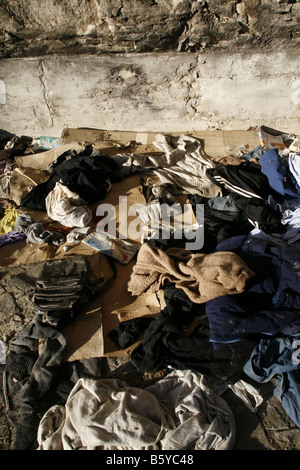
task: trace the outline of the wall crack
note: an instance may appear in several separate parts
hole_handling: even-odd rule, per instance
[[[54,127],[54,117],[55,113],[54,112],[51,93],[48,88],[46,79],[45,74],[44,61],[45,60],[41,59],[38,64],[38,69],[40,74],[39,77],[42,85],[43,95],[45,102],[46,105],[49,112],[50,122],[51,122],[51,126]]]

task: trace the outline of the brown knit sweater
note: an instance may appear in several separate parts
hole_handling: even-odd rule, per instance
[[[133,269],[128,285],[128,291],[137,296],[143,293],[154,293],[170,284],[175,284],[176,288],[181,288],[194,303],[203,303],[220,296],[241,293],[244,289],[247,281],[255,276],[255,273],[251,270],[239,256],[232,252],[219,252],[208,254],[195,254],[186,250],[173,248],[163,251],[146,243],[141,246],[138,254],[137,261]]]

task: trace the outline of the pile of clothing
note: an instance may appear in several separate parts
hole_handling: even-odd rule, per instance
[[[276,379],[277,385],[274,393],[280,400],[293,421],[300,427],[300,406],[295,404],[300,400],[300,378],[299,361],[292,361],[291,345],[296,344],[300,335],[300,226],[299,221],[300,199],[300,149],[297,138],[290,136],[282,146],[270,145],[273,136],[264,131],[261,145],[254,151],[241,157],[240,163],[233,165],[212,165],[206,168],[205,175],[220,191],[219,195],[210,197],[198,191],[191,192],[187,195],[197,217],[197,205],[203,205],[204,225],[204,244],[199,253],[184,250],[177,240],[164,240],[154,237],[141,246],[127,289],[134,295],[164,289],[166,306],[156,318],[151,320],[148,325],[135,319],[120,324],[111,334],[119,346],[132,344],[144,330],[144,339],[131,355],[132,363],[142,372],[156,371],[165,366],[171,366],[201,371],[212,371],[211,364],[225,358],[228,347],[235,348],[243,342],[255,341],[257,345],[244,361],[243,373],[260,382]],[[188,328],[202,316],[202,321],[187,335]],[[282,354],[291,358],[282,363]],[[271,349],[275,342],[276,350]]]
[[[68,364],[70,381],[62,380],[65,338],[55,320],[64,309],[64,298],[60,307],[57,294],[66,295],[71,287],[81,286],[80,272],[85,273],[87,269],[76,270],[75,283],[65,282],[60,286],[54,281],[58,273],[47,264],[36,287],[35,306],[41,310],[31,326],[12,342],[6,368],[7,378],[12,391],[17,389],[12,414],[22,433],[17,445],[23,449],[33,444],[40,449],[154,449],[231,449],[234,443],[235,429],[232,413],[220,396],[220,383],[242,395],[257,394],[244,380],[249,377],[260,383],[275,380],[277,384],[274,392],[293,421],[300,427],[300,372],[296,346],[300,340],[300,217],[300,147],[296,136],[276,133],[276,138],[259,128],[260,145],[251,152],[236,157],[236,164],[220,164],[207,156],[200,141],[185,134],[173,139],[158,133],[154,144],[162,153],[153,155],[119,153],[110,157],[88,145],[83,151],[68,150],[50,165],[47,180],[35,186],[22,200],[5,234],[16,234],[36,243],[52,242],[56,246],[62,246],[69,237],[78,240],[88,232],[91,221],[90,204],[104,199],[116,182],[133,175],[140,175],[145,204],[138,213],[145,231],[127,285],[127,290],[133,297],[164,292],[164,305],[156,315],[139,316],[119,323],[108,335],[121,351],[141,341],[130,352],[130,362],[139,375],[172,369],[171,374],[147,389],[132,388],[124,382],[103,378],[101,357],[78,364]],[[184,195],[193,211],[194,221],[186,232],[182,226],[173,231],[164,224],[162,207],[176,211],[177,197]],[[26,209],[44,211],[54,221],[67,225],[68,234],[49,229],[31,219]],[[187,249],[194,226],[202,230],[202,244]],[[33,349],[37,338],[47,338],[47,346],[39,359]],[[23,396],[31,406],[20,407]],[[122,421],[125,402],[128,421]],[[50,344],[56,353],[50,361]],[[79,289],[74,298],[84,300]],[[73,374],[77,366],[82,373]]]
[[[21,201],[21,206],[29,209],[47,211],[47,204],[46,200],[50,193],[55,190],[57,183],[61,183],[78,196],[86,204],[98,201],[104,198],[111,185],[111,181],[118,181],[123,177],[118,168],[117,164],[105,154],[94,150],[92,146],[87,146],[85,149],[78,153],[74,150],[64,152],[52,165],[50,175],[48,179],[35,187]]]

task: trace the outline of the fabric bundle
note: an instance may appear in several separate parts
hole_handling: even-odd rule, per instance
[[[208,169],[206,173],[209,178],[218,185],[226,192],[230,194],[235,204],[253,225],[263,230],[267,233],[277,232],[278,233],[283,233],[287,230],[281,223],[282,215],[278,210],[271,206],[269,198],[274,197],[276,201],[280,197],[283,197],[270,185],[268,177],[262,172],[259,165],[247,162],[239,165],[220,165],[220,167]],[[260,158],[265,158],[265,154]]]
[[[115,179],[119,180],[123,178],[116,163],[105,154],[94,152],[88,148],[78,154],[75,151],[75,155],[68,159],[57,164],[53,169],[49,178],[32,189],[21,201],[21,206],[29,209],[46,211],[46,205],[45,200],[49,193],[54,189],[57,182],[61,182],[69,188],[73,192],[77,193],[82,200],[88,203],[103,199],[111,186],[110,181]]]
[[[8,207],[5,211],[4,217],[1,219],[0,224],[0,235],[4,235],[12,231],[13,231],[14,225],[17,218],[20,213],[21,212],[17,209],[13,207]]]
[[[228,294],[235,294],[243,291],[248,280],[252,278],[255,274],[235,253],[225,252],[212,253],[206,255],[201,253],[193,254],[187,250],[174,248],[164,251],[160,249],[144,243],[141,247],[138,254],[137,261],[133,269],[131,277],[128,284],[128,291],[135,295],[139,295],[144,292],[153,293],[166,286],[174,283],[177,288],[181,288],[194,303],[203,303],[216,297]]]
[[[300,383],[299,354],[300,335],[293,338],[285,337],[275,337],[263,339],[256,345],[251,354],[250,358],[244,366],[245,373],[253,380],[259,383],[266,383],[274,379],[276,385],[272,393],[282,404],[284,409],[295,424],[300,428],[300,409],[299,405]]]
[[[12,244],[23,240],[26,239],[26,235],[24,233],[20,233],[13,231],[10,232],[4,235],[0,235],[0,247],[7,244]]]
[[[290,170],[296,168],[292,165],[296,160],[291,155],[290,159],[291,165],[289,165],[289,160],[281,157],[277,148],[268,150],[260,159],[259,162],[262,172],[268,179],[269,185],[279,194],[285,197],[300,198],[300,188],[294,175],[295,171]]]
[[[206,305],[206,312],[210,325],[210,339],[216,347],[223,347],[228,344],[256,334],[279,335],[294,335],[300,333],[300,319],[299,315],[300,301],[300,289],[299,250],[291,245],[281,246],[275,241],[270,238],[259,237],[255,230],[247,236],[238,236],[224,241],[218,245],[217,250],[229,249],[239,255],[251,269],[255,270],[256,276],[239,296],[227,296],[209,301]]]
[[[61,244],[65,243],[66,239],[63,233],[53,230],[46,230],[41,222],[34,222],[30,214],[22,213],[18,215],[15,221],[14,227],[14,231],[20,235],[25,235],[21,238],[26,238],[27,243],[41,244],[46,243],[52,243],[56,246],[60,246]]]
[[[206,171],[215,167],[214,163],[205,155],[200,141],[187,135],[182,134],[174,144],[163,135],[159,134],[154,142],[155,146],[164,152],[167,164],[153,171],[159,177],[161,184],[173,186],[173,191],[184,193],[199,194],[208,197],[213,197],[221,194],[220,188],[206,176]]]
[[[89,278],[89,267],[86,259],[82,256],[76,256],[74,257],[60,260],[48,260],[44,262],[39,278],[36,283],[36,289],[34,295],[34,305],[37,310],[42,313],[49,324],[57,324],[67,313],[73,315],[83,303],[87,301],[90,295],[91,289]]]
[[[228,405],[213,389],[205,377],[190,371],[173,371],[163,379],[144,389],[128,386],[125,382],[115,379],[79,379],[69,396],[65,406],[56,405],[48,410],[41,420],[38,432],[39,450],[180,450],[184,449],[205,450],[230,450],[235,442],[235,425],[233,415]]]
[[[54,189],[48,194],[45,201],[47,214],[52,220],[59,222],[63,225],[69,227],[86,227],[91,221],[92,217],[92,213],[88,206],[84,202],[77,193],[72,192],[68,187],[61,183],[57,182]]]

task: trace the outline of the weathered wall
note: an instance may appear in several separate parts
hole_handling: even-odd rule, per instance
[[[233,1],[197,0],[51,0],[41,3],[36,0],[2,0],[0,6],[0,127],[16,133],[60,135],[63,126],[75,126],[125,130],[175,131],[213,128],[244,129],[261,123],[299,134],[300,101],[300,64],[298,51],[300,43],[300,2],[287,0],[237,0]]]
[[[1,106],[0,126],[14,132],[22,129],[26,134],[41,133],[59,135],[64,127],[87,127],[121,130],[175,131],[213,128],[234,129],[246,129],[261,123],[297,133],[300,114],[300,95],[294,85],[300,89],[300,66],[297,52],[264,54],[260,53],[212,54],[149,54],[90,57],[52,57],[29,59],[10,59],[0,62],[0,76],[5,77],[7,98],[6,105]]]
[[[299,46],[300,34],[300,4],[295,0],[151,0],[49,0],[42,2],[35,0],[2,0],[0,4],[0,57],[29,57],[50,54],[77,54],[128,53],[174,51],[202,51],[207,48],[214,49],[239,50],[243,48],[287,48]]]

